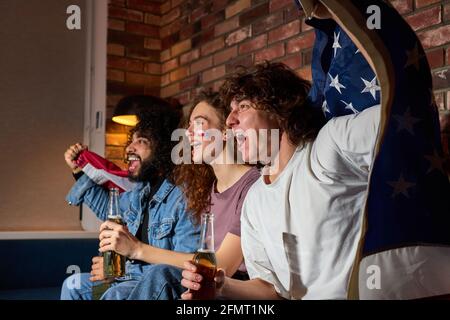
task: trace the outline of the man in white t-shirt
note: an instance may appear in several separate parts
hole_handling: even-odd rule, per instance
[[[315,299],[346,299],[348,283],[357,249],[362,218],[361,209],[364,204],[372,156],[378,130],[379,116],[379,107],[374,106],[358,114],[332,119],[326,125],[322,111],[312,107],[305,101],[310,85],[284,65],[277,63],[263,63],[229,78],[222,88],[222,96],[231,102],[231,111],[226,122],[237,136],[238,147],[247,163],[257,160],[267,165],[278,164],[267,174],[262,176],[249,190],[242,209],[242,243],[245,261],[251,280],[245,282],[218,276],[219,292],[224,298],[243,299],[272,299],[280,297],[290,299],[310,298]],[[192,277],[193,266],[187,265],[184,275],[183,285],[194,290],[197,284]],[[253,137],[248,133],[252,131],[268,130],[267,135]],[[281,133],[276,141],[272,141],[272,131]],[[274,142],[279,143],[279,150],[269,150]],[[183,298],[189,298],[190,293],[186,293]],[[266,158],[260,156],[267,153]]]

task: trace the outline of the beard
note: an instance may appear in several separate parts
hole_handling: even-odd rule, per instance
[[[129,179],[133,182],[149,182],[153,180],[158,174],[158,169],[152,156],[151,158],[142,161],[139,169],[137,175],[129,175]]]

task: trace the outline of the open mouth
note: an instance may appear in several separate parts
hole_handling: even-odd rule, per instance
[[[131,174],[132,173],[136,172],[141,162],[141,158],[135,154],[128,154],[127,157],[128,166],[128,170]]]

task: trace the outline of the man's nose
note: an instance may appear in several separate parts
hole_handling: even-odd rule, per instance
[[[233,128],[233,126],[235,126],[239,123],[237,115],[237,112],[234,110],[232,110],[228,116],[226,120],[226,125],[231,128]]]
[[[135,149],[132,141],[126,148],[126,150],[125,148],[126,153],[132,153],[136,150]]]

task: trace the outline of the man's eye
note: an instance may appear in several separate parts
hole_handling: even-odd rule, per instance
[[[241,104],[240,106],[239,104],[238,111],[239,111],[241,112],[249,109],[251,107],[247,104]]]

